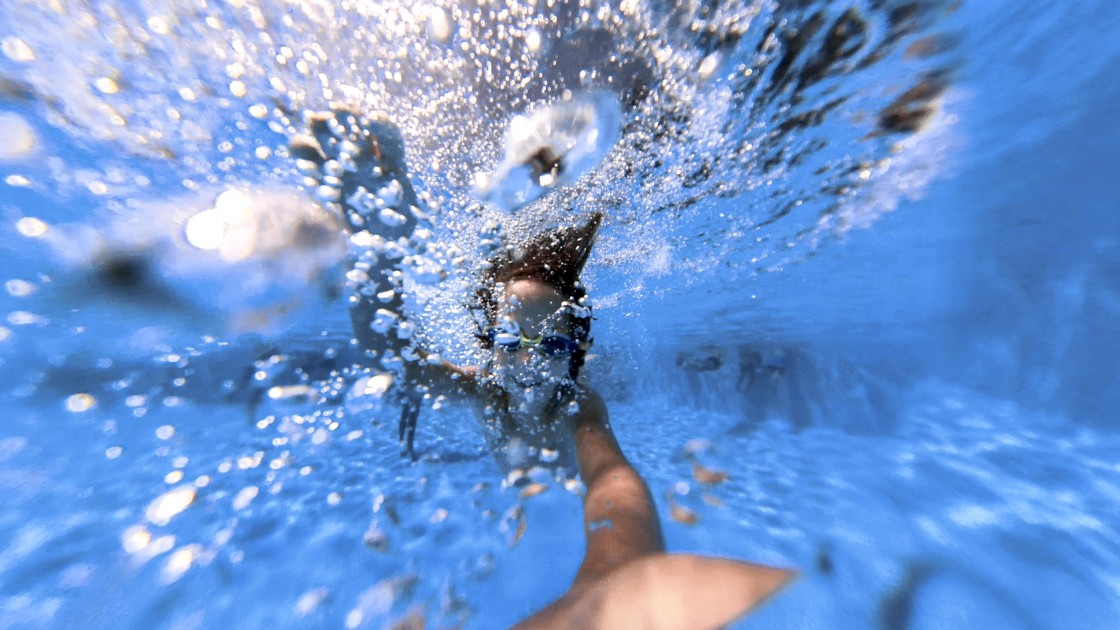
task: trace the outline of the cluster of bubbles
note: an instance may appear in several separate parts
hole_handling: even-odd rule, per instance
[[[65,288],[63,302],[90,304],[78,331],[98,320],[127,321],[133,345],[190,343],[201,333],[220,338],[242,332],[287,332],[293,324],[346,329],[330,312],[347,299],[355,322],[358,347],[377,357],[377,369],[397,367],[418,334],[430,348],[462,356],[472,348],[474,326],[462,308],[476,271],[499,246],[602,209],[608,217],[588,275],[607,307],[654,276],[683,271],[684,284],[717,277],[724,283],[805,255],[831,236],[870,223],[935,176],[941,153],[927,149],[948,118],[940,110],[951,81],[951,37],[940,31],[954,10],[952,2],[898,3],[653,2],[473,3],[300,2],[233,0],[223,3],[13,3],[0,33],[1,126],[11,139],[0,158],[13,165],[4,185],[67,201],[96,199],[99,206],[45,222],[22,207],[19,234],[47,242],[72,281],[14,279],[8,293],[21,298],[43,283]],[[135,297],[146,315],[187,316],[177,339],[117,315]],[[47,326],[52,319],[29,308],[11,312],[0,342],[16,329]]]
[[[198,184],[247,179],[291,184],[295,179],[285,142],[306,127],[304,112],[343,103],[384,116],[402,130],[413,171],[448,212],[435,236],[442,239],[476,230],[485,214],[471,190],[481,174],[510,175],[513,164],[499,163],[507,120],[538,105],[586,94],[608,94],[621,107],[622,141],[594,174],[535,209],[526,223],[557,223],[569,209],[607,209],[621,235],[604,254],[610,260],[648,262],[655,250],[673,246],[665,237],[695,235],[698,222],[709,228],[698,238],[714,247],[722,237],[743,243],[717,254],[753,271],[797,242],[809,247],[816,239],[868,223],[890,207],[889,199],[876,206],[858,193],[883,177],[909,148],[903,140],[934,117],[949,80],[948,37],[935,29],[952,9],[951,2],[812,5],[765,2],[667,3],[631,0],[614,3],[494,3],[238,2],[149,6],[109,2],[62,10],[49,4],[21,3],[11,7],[0,68],[7,100],[33,99],[46,106],[46,120],[77,136],[101,139],[125,155],[169,157],[172,177]],[[740,215],[711,223],[696,203],[744,195]],[[907,181],[911,195],[922,182]],[[102,182],[114,198],[113,182]]]
[[[352,422],[355,416],[383,419],[379,403],[391,385],[383,373],[416,359],[415,344],[469,361],[478,329],[463,305],[473,291],[476,272],[498,248],[602,210],[607,218],[587,276],[606,308],[652,276],[681,271],[698,283],[719,273],[741,278],[809,254],[819,243],[876,219],[936,175],[941,154],[923,145],[948,119],[939,108],[950,88],[949,39],[937,31],[953,3],[665,2],[645,0],[550,2],[430,2],[237,0],[164,3],[107,2],[45,3],[16,0],[0,26],[0,159],[8,169],[3,189],[68,207],[46,217],[22,202],[13,219],[20,242],[46,243],[52,259],[38,278],[14,278],[4,285],[12,300],[25,300],[0,327],[0,345],[36,328],[59,332],[74,305],[81,305],[78,322],[65,324],[67,353],[82,347],[96,356],[69,361],[55,357],[30,382],[43,390],[64,382],[66,411],[86,417],[119,402],[137,419],[149,408],[176,409],[182,401],[244,403],[268,443],[189,478],[186,459],[167,473],[166,486],[120,538],[125,551],[141,559],[160,557],[166,583],[213,559],[233,534],[219,532],[213,544],[181,544],[158,533],[167,524],[187,521],[211,482],[230,470],[261,471],[262,479],[228,489],[234,514],[279,507],[262,499],[312,473],[316,447],[335,441],[337,462],[361,465],[369,437]],[[147,349],[146,359],[132,363],[85,343],[99,319],[119,326],[100,338]],[[302,355],[264,342],[227,343],[241,332],[296,340],[308,328],[314,348]],[[388,518],[376,501],[368,546],[384,549]],[[524,517],[512,507],[498,519],[518,539],[524,530]],[[116,369],[105,388],[76,382]],[[354,626],[381,609],[370,602],[358,606]],[[309,591],[299,605],[312,610],[325,596]],[[434,527],[448,519],[443,507],[425,519]],[[169,329],[148,326],[156,318],[177,318]],[[128,303],[139,303],[139,315],[123,316]],[[122,446],[113,444],[105,457],[121,458]],[[325,502],[346,505],[343,496],[331,492]],[[356,327],[341,321],[348,306]]]

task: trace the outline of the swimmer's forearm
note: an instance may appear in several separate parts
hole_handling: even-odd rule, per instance
[[[664,550],[664,544],[654,504],[645,483],[630,465],[624,465],[602,470],[594,482],[588,484],[584,505],[584,526],[588,549],[575,581],[575,586],[586,580],[595,579],[637,558]]]
[[[427,386],[430,392],[436,395],[451,395],[459,397],[469,397],[475,393],[477,368],[472,366],[458,366],[435,355],[421,351],[422,360],[415,364],[415,371],[409,378],[414,382]]]
[[[663,538],[652,497],[644,481],[623,455],[609,426],[605,405],[593,392],[585,402],[576,426],[576,446],[579,468],[586,487],[584,506],[584,522],[587,539],[587,551],[576,580],[577,585],[582,581],[598,577],[637,557],[665,550]]]

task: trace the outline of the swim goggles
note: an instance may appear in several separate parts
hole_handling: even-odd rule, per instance
[[[553,357],[570,355],[580,348],[581,344],[569,336],[555,333],[547,335],[539,335],[535,338],[528,338],[522,330],[512,331],[495,326],[486,329],[485,334],[487,339],[493,344],[509,352],[515,352],[524,347],[532,347],[539,348],[546,356]]]

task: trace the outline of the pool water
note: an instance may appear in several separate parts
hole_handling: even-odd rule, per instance
[[[799,568],[801,577],[737,628],[1105,628],[1120,614],[1118,380],[1120,245],[1111,165],[1120,163],[1111,70],[1120,59],[1120,14],[1106,0],[1025,7],[1013,2],[687,3],[626,2],[596,7],[430,3],[124,2],[55,7],[7,0],[0,35],[0,125],[9,141],[0,154],[0,245],[4,258],[0,354],[0,627],[506,627],[563,593],[582,557],[581,498],[558,485],[525,499],[507,488],[470,410],[438,400],[421,413],[415,462],[402,456],[394,413],[352,395],[352,386],[372,369],[357,360],[344,301],[322,294],[319,278],[286,272],[252,297],[283,304],[262,320],[222,301],[281,258],[294,270],[319,272],[325,260],[310,254],[258,254],[240,267],[173,266],[136,292],[88,273],[98,237],[143,245],[160,261],[182,262],[162,237],[188,211],[204,209],[222,190],[263,185],[299,199],[315,198],[285,147],[304,128],[302,113],[341,100],[384,114],[402,129],[413,182],[433,215],[422,246],[445,272],[441,282],[414,281],[411,317],[426,343],[456,361],[476,357],[463,302],[493,224],[511,239],[600,210],[608,216],[584,278],[595,303],[595,347],[585,375],[605,395],[620,445],[651,487],[670,549]],[[621,140],[596,169],[511,214],[478,201],[477,177],[501,164],[504,131],[512,115],[563,98],[563,91],[614,95],[622,106]]]

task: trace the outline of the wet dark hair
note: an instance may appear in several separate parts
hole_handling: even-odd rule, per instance
[[[547,284],[571,304],[586,308],[588,314],[582,317],[572,316],[572,334],[577,342],[591,341],[590,332],[592,318],[585,302],[586,292],[580,281],[580,276],[589,256],[603,218],[602,213],[594,213],[585,225],[546,232],[517,249],[507,247],[503,253],[491,259],[481,278],[475,294],[475,311],[481,313],[479,338],[484,348],[492,348],[492,342],[483,327],[496,324],[500,305],[498,285],[518,280],[535,280]],[[581,347],[572,354],[569,364],[569,375],[572,380],[576,379],[586,357],[586,350]]]

